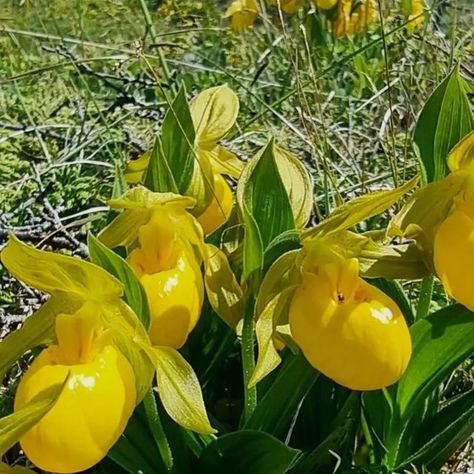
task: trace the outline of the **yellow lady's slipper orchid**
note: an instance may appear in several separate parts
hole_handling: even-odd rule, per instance
[[[104,458],[123,432],[135,406],[136,399],[135,376],[130,363],[115,347],[99,325],[98,307],[88,302],[76,314],[61,314],[56,317],[56,332],[58,343],[45,349],[34,361],[21,380],[16,393],[14,409],[19,411],[41,391],[63,381],[69,375],[66,385],[54,406],[43,418],[20,439],[21,446],[28,458],[38,467],[48,472],[73,473],[88,469]]]
[[[338,5],[337,15],[335,20],[330,22],[330,29],[335,36],[339,38],[351,35],[355,35],[365,30],[369,24],[373,22],[376,17],[376,7],[375,0],[361,0],[360,2],[357,0],[339,0]]]
[[[250,26],[254,24],[256,19],[258,15],[258,6],[256,0],[234,0],[225,13],[224,18],[231,18],[231,24],[233,29],[238,32],[242,32]]]
[[[231,188],[222,175],[215,175],[214,180],[214,189],[215,195],[209,205],[201,215],[197,219],[206,235],[212,234],[216,230],[226,223],[229,218],[232,211],[233,203],[233,194]]]
[[[389,386],[397,381],[405,371],[411,356],[411,343],[410,334],[404,318],[396,303],[382,292],[359,277],[359,264],[356,258],[346,259],[334,254],[305,269],[302,282],[296,290],[290,304],[289,319],[292,337],[301,349],[309,362],[317,369],[340,384],[354,390],[374,390]]]
[[[275,5],[279,5],[282,11],[288,14],[292,14],[296,12],[301,6],[302,4],[302,0],[271,0],[271,4]]]
[[[315,5],[320,9],[325,10],[329,10],[335,7],[338,2],[338,0],[314,0]]]
[[[188,243],[179,236],[179,230],[164,210],[156,209],[148,222],[140,227],[138,231],[138,238],[139,246],[130,253],[127,260],[139,278],[147,294],[151,316],[151,326],[149,332],[151,342],[155,345],[179,348],[184,344],[189,334],[195,326],[199,317],[203,300],[203,282],[198,263]]]
[[[472,286],[472,280],[465,271],[474,267],[474,200],[466,200],[459,197],[454,199],[454,209],[451,213],[440,225],[435,236],[433,259],[436,272],[446,291],[449,295],[472,311],[474,311],[474,294]]]

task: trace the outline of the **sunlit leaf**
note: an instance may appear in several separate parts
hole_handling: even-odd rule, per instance
[[[280,147],[275,147],[275,159],[282,181],[287,192],[290,204],[292,208],[295,224],[297,228],[304,228],[308,222],[310,218],[313,206],[313,188],[310,176],[303,163],[290,152]]]
[[[413,355],[407,370],[399,382],[397,396],[397,403],[402,419],[409,417],[414,410],[420,409],[426,396],[457,366],[467,357],[474,353],[474,314],[458,304],[443,309],[416,322],[411,328],[413,344]]]
[[[164,407],[171,418],[177,423],[185,428],[201,433],[214,433],[215,431],[210,424],[206,412],[199,382],[192,368],[180,354],[174,349],[167,347],[160,346],[153,348],[155,356],[154,361],[156,368],[157,383],[159,395]]]
[[[194,124],[198,141],[200,146],[205,148],[214,147],[220,139],[224,137],[233,126],[236,120],[239,110],[239,101],[237,95],[227,85],[223,85],[206,89],[193,99],[190,105],[191,114]]]
[[[126,261],[112,251],[91,234],[89,234],[88,239],[90,258],[93,263],[103,268],[118,279],[124,286],[124,300],[132,309],[139,318],[145,328],[149,329],[150,321],[150,317],[147,297],[143,287],[133,271]]]
[[[428,182],[439,180],[445,176],[447,169],[447,159],[449,151],[467,134],[474,129],[474,118],[467,95],[466,81],[461,76],[457,65],[435,90],[426,103],[418,119],[414,136],[414,140],[419,152],[420,158],[425,170]]]
[[[166,114],[161,129],[161,147],[159,150],[163,152],[163,156],[168,166],[178,191],[182,194],[187,190],[191,182],[195,168],[198,167],[194,148],[195,142],[195,132],[188,103],[186,97],[186,91],[183,83],[178,93]]]
[[[54,405],[61,394],[67,379],[62,383],[53,385],[42,391],[36,396],[23,408],[4,418],[0,419],[0,455],[2,456],[31,428],[40,421],[43,417]]]
[[[179,190],[174,176],[171,170],[170,165],[163,151],[163,144],[161,139],[158,135],[155,139],[153,148],[150,154],[149,162],[145,174],[144,185],[153,192],[163,192],[161,193],[169,192],[178,194]]]

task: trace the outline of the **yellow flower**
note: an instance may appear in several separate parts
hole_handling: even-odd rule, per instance
[[[243,31],[250,26],[253,25],[258,15],[258,6],[256,0],[234,0],[225,13],[224,18],[231,18],[231,24],[233,29],[238,32],[242,32]]]
[[[197,219],[206,235],[212,234],[216,230],[226,223],[230,216],[233,205],[233,195],[230,187],[222,175],[217,174],[214,178],[214,192],[215,194],[210,204],[205,210]]]
[[[130,253],[127,260],[139,278],[146,292],[150,308],[151,318],[151,326],[149,332],[150,339],[153,345],[167,346],[175,348],[181,347],[198,321],[203,300],[203,285],[199,265],[191,247],[179,234],[179,228],[172,221],[164,209],[155,209],[152,214],[150,220],[138,229],[138,238],[139,246]]]
[[[28,458],[38,467],[48,472],[71,473],[82,471],[91,467],[104,458],[123,432],[135,406],[136,398],[135,377],[130,363],[111,343],[106,331],[98,327],[98,307],[93,304],[85,304],[76,314],[59,314],[56,319],[56,332],[58,343],[43,350],[21,379],[16,393],[14,409],[19,411],[41,391],[63,381],[69,375],[66,385],[54,406],[41,420],[20,439],[21,446]]]
[[[354,390],[376,390],[393,384],[401,377],[407,367],[411,354],[411,341],[409,331],[403,316],[395,302],[382,292],[359,277],[359,265],[356,258],[346,259],[328,253],[328,257],[305,269],[302,282],[296,290],[290,304],[289,319],[292,337],[301,349],[309,362],[317,369],[340,384]]]
[[[329,10],[331,9],[337,4],[338,0],[314,0],[315,5],[320,9],[325,10]]]
[[[423,15],[425,9],[425,5],[424,0],[407,0],[402,2],[402,10],[404,10],[408,17],[408,20],[414,20],[407,24],[407,30],[409,34],[413,34],[415,30],[419,27],[424,24],[425,20],[425,15]]]
[[[271,4],[280,6],[282,11],[286,13],[291,14],[295,13],[300,7],[302,4],[302,0],[271,0]]]
[[[340,0],[338,3],[338,7],[336,19],[330,22],[330,29],[336,37],[344,37],[350,35],[355,35],[365,30],[369,24],[373,22],[376,17],[376,7],[375,0],[361,0],[360,2],[357,0]]]
[[[472,286],[472,280],[466,272],[474,266],[474,201],[461,198],[455,198],[454,211],[442,222],[437,231],[434,242],[434,264],[436,272],[448,294],[469,309],[474,312],[474,294]]]

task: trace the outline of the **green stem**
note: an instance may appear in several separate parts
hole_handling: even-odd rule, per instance
[[[143,401],[144,408],[146,413],[149,426],[155,442],[157,446],[166,469],[169,473],[173,471],[174,464],[173,455],[170,447],[160,418],[153,391],[151,388],[146,395]]]
[[[428,314],[433,292],[434,280],[434,276],[428,276],[423,278],[421,286],[420,293],[417,306],[416,317],[416,321],[425,318]]]
[[[243,378],[244,386],[244,410],[242,424],[245,424],[251,417],[257,405],[257,395],[256,386],[249,388],[249,382],[255,368],[254,330],[255,295],[250,287],[246,305],[243,322],[242,337],[242,341],[241,345],[242,349]]]
[[[158,36],[155,29],[146,1],[147,0],[139,0],[140,4],[144,17],[147,29],[154,43],[157,43]],[[159,61],[161,65],[163,77],[167,83],[171,85],[171,75],[169,67],[165,57],[160,47],[157,47],[158,57]]]

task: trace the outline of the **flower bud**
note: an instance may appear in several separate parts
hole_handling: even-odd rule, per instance
[[[258,6],[256,0],[234,0],[227,10],[224,16],[226,18],[231,18],[231,24],[233,29],[238,32],[242,32],[243,31],[250,26],[253,25],[258,15]]]
[[[333,8],[338,2],[338,0],[315,0],[314,2],[319,9],[325,10],[329,10]]]
[[[181,238],[177,231],[175,224],[170,220],[165,211],[156,210],[148,223],[140,227],[138,234],[139,247],[131,252],[127,260],[140,280],[146,292],[150,308],[151,322],[149,333],[152,344],[177,348],[181,347],[198,321],[203,300],[203,286],[202,277],[198,263],[189,244]]]
[[[45,471],[59,473],[74,473],[88,469],[104,458],[123,432],[135,406],[136,400],[135,377],[130,363],[108,340],[106,333],[99,337],[91,322],[95,322],[94,308],[86,305],[75,315],[58,315],[56,322],[57,344],[43,350],[23,376],[17,389],[14,407],[15,411],[20,410],[41,391],[68,378],[64,389],[52,409],[19,440],[26,455],[35,465]]]
[[[402,376],[408,364],[411,354],[411,343],[410,334],[404,318],[396,303],[377,288],[365,282],[358,274],[359,267],[357,259],[345,260],[341,258],[319,264],[304,273],[303,280],[293,296],[290,306],[289,319],[292,336],[311,365],[336,382],[353,390],[376,390],[393,384]]]
[[[445,289],[449,295],[472,311],[474,311],[474,295],[472,281],[469,274],[470,269],[474,267],[474,200],[457,198],[454,209],[440,225],[435,235],[433,254],[435,270]]]
[[[233,203],[233,196],[231,188],[222,175],[215,175],[214,180],[214,192],[215,194],[210,204],[205,210],[197,219],[203,229],[205,235],[209,235],[226,223],[229,218],[232,211]]]

